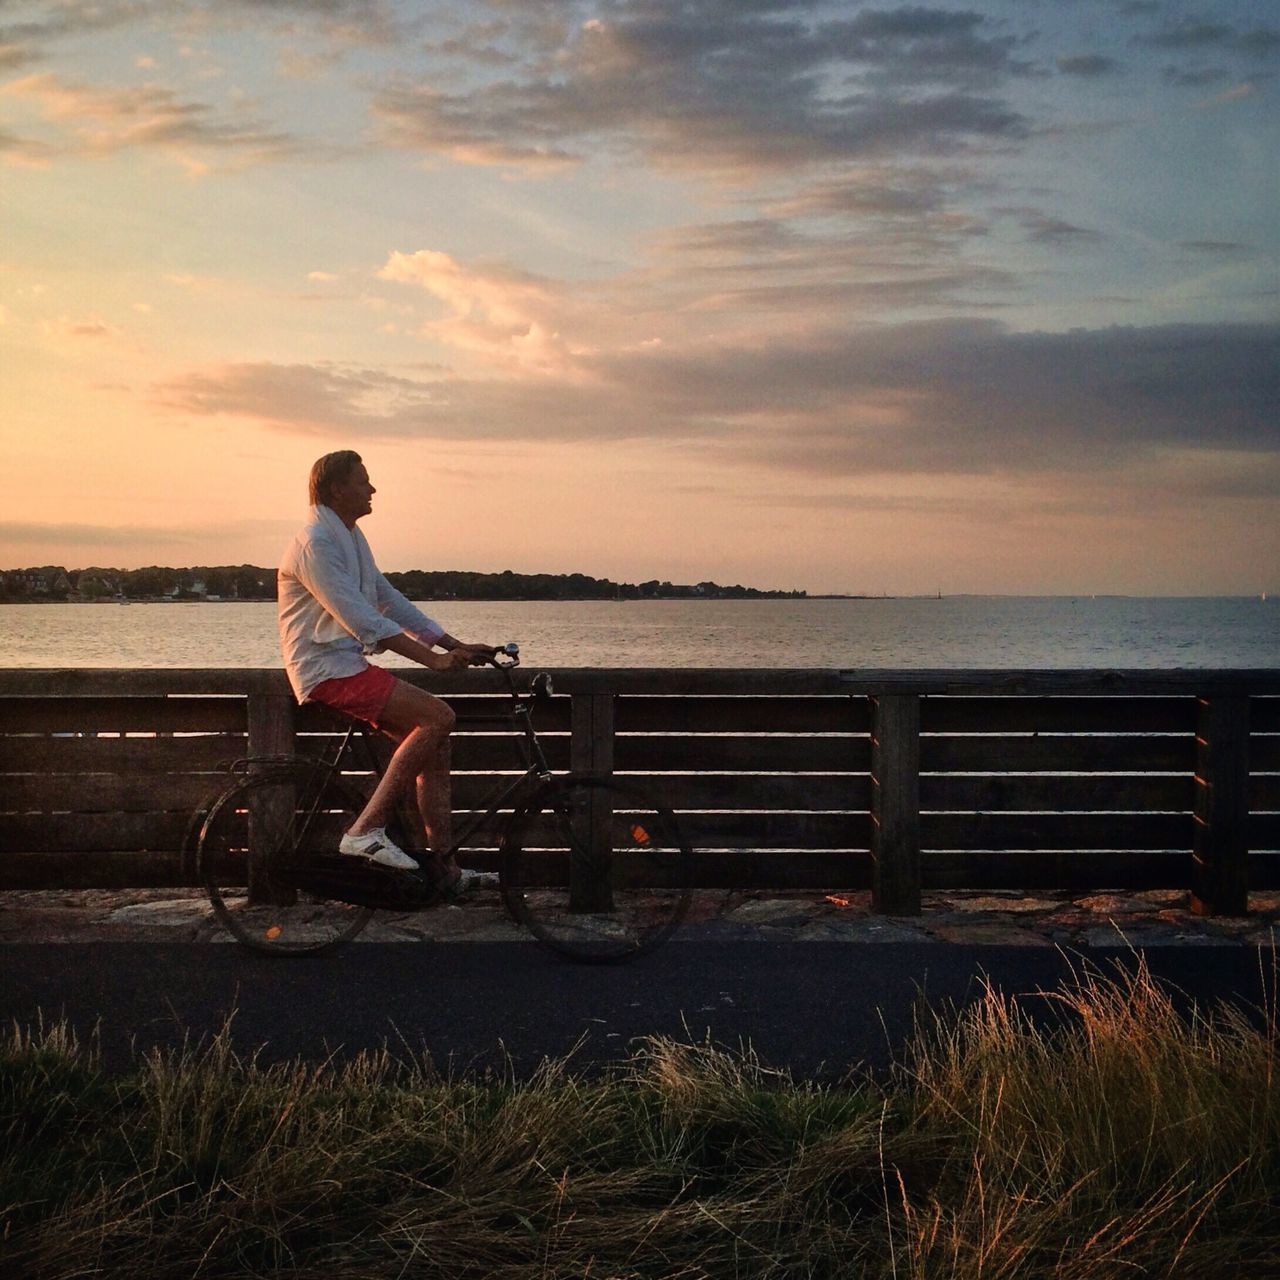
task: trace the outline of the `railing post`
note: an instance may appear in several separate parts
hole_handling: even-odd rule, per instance
[[[570,855],[570,911],[605,912],[613,909],[612,888],[608,873],[612,866],[612,809],[608,795],[591,792],[588,811],[574,817],[581,824],[580,841]],[[611,774],[614,760],[614,698],[610,690],[573,694],[571,712],[570,765],[574,772]]]
[[[271,885],[266,874],[265,863],[272,833],[287,832],[292,828],[295,799],[292,786],[282,785],[255,793],[248,816],[249,868],[249,900],[259,902],[280,900],[281,890]],[[284,756],[293,751],[297,705],[291,695],[283,694],[250,693],[247,700],[247,750],[249,756]]]
[[[892,915],[919,915],[921,910],[919,779],[920,755],[920,700],[918,695],[872,696],[872,844],[873,864],[872,905],[875,912]]]
[[[272,693],[250,693],[247,698],[247,727],[248,741],[247,754],[252,756],[292,754],[295,728],[295,701],[291,695]]]
[[[1202,697],[1198,699],[1197,738],[1191,908],[1198,915],[1245,915],[1248,908],[1249,743],[1249,697],[1230,697]]]

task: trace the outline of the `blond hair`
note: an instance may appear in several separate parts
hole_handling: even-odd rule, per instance
[[[333,486],[344,482],[362,461],[361,455],[352,450],[340,450],[324,455],[313,464],[309,480],[309,495],[311,505],[328,505]]]

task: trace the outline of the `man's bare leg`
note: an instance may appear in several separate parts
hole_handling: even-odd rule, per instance
[[[451,762],[451,740],[445,737],[428,764],[416,777],[416,795],[418,807],[427,834],[429,846],[436,856],[445,857],[452,848]]]
[[[353,835],[386,826],[396,813],[401,798],[415,789],[436,872],[449,880],[457,878],[444,859],[451,842],[450,757],[449,735],[457,718],[445,702],[402,681],[398,681],[380,717],[380,728],[400,741],[385,772],[363,810],[349,829]]]

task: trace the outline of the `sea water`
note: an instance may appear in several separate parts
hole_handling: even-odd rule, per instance
[[[1162,598],[957,596],[953,597],[730,601],[524,602],[422,602],[421,607],[459,639],[492,643],[519,641],[525,664],[552,667],[935,668],[1272,668],[1280,666],[1280,600],[1251,597]],[[279,667],[273,602],[0,605],[0,668]],[[402,658],[387,654],[378,660],[390,666],[407,665]]]

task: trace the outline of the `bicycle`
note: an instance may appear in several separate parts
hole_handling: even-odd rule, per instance
[[[540,942],[573,961],[603,963],[626,961],[663,943],[684,918],[690,902],[693,856],[670,809],[653,801],[644,788],[599,773],[552,773],[534,725],[534,711],[554,694],[549,674],[534,675],[527,695],[518,692],[512,672],[519,663],[518,645],[507,645],[489,663],[504,673],[511,704],[498,719],[515,730],[526,771],[502,781],[461,826],[451,849],[454,854],[484,828],[498,835],[498,888],[508,913]],[[356,741],[364,741],[374,775],[382,773],[370,744],[377,732],[352,720],[331,759],[301,755],[245,757],[228,765],[236,779],[200,811],[194,824],[197,872],[219,921],[239,941],[257,951],[280,956],[313,955],[332,950],[356,938],[379,909],[402,912],[428,909],[443,900],[422,872],[394,871],[336,851],[340,837],[364,806],[365,796],[344,773]],[[411,851],[419,842],[393,830],[391,835]]]

